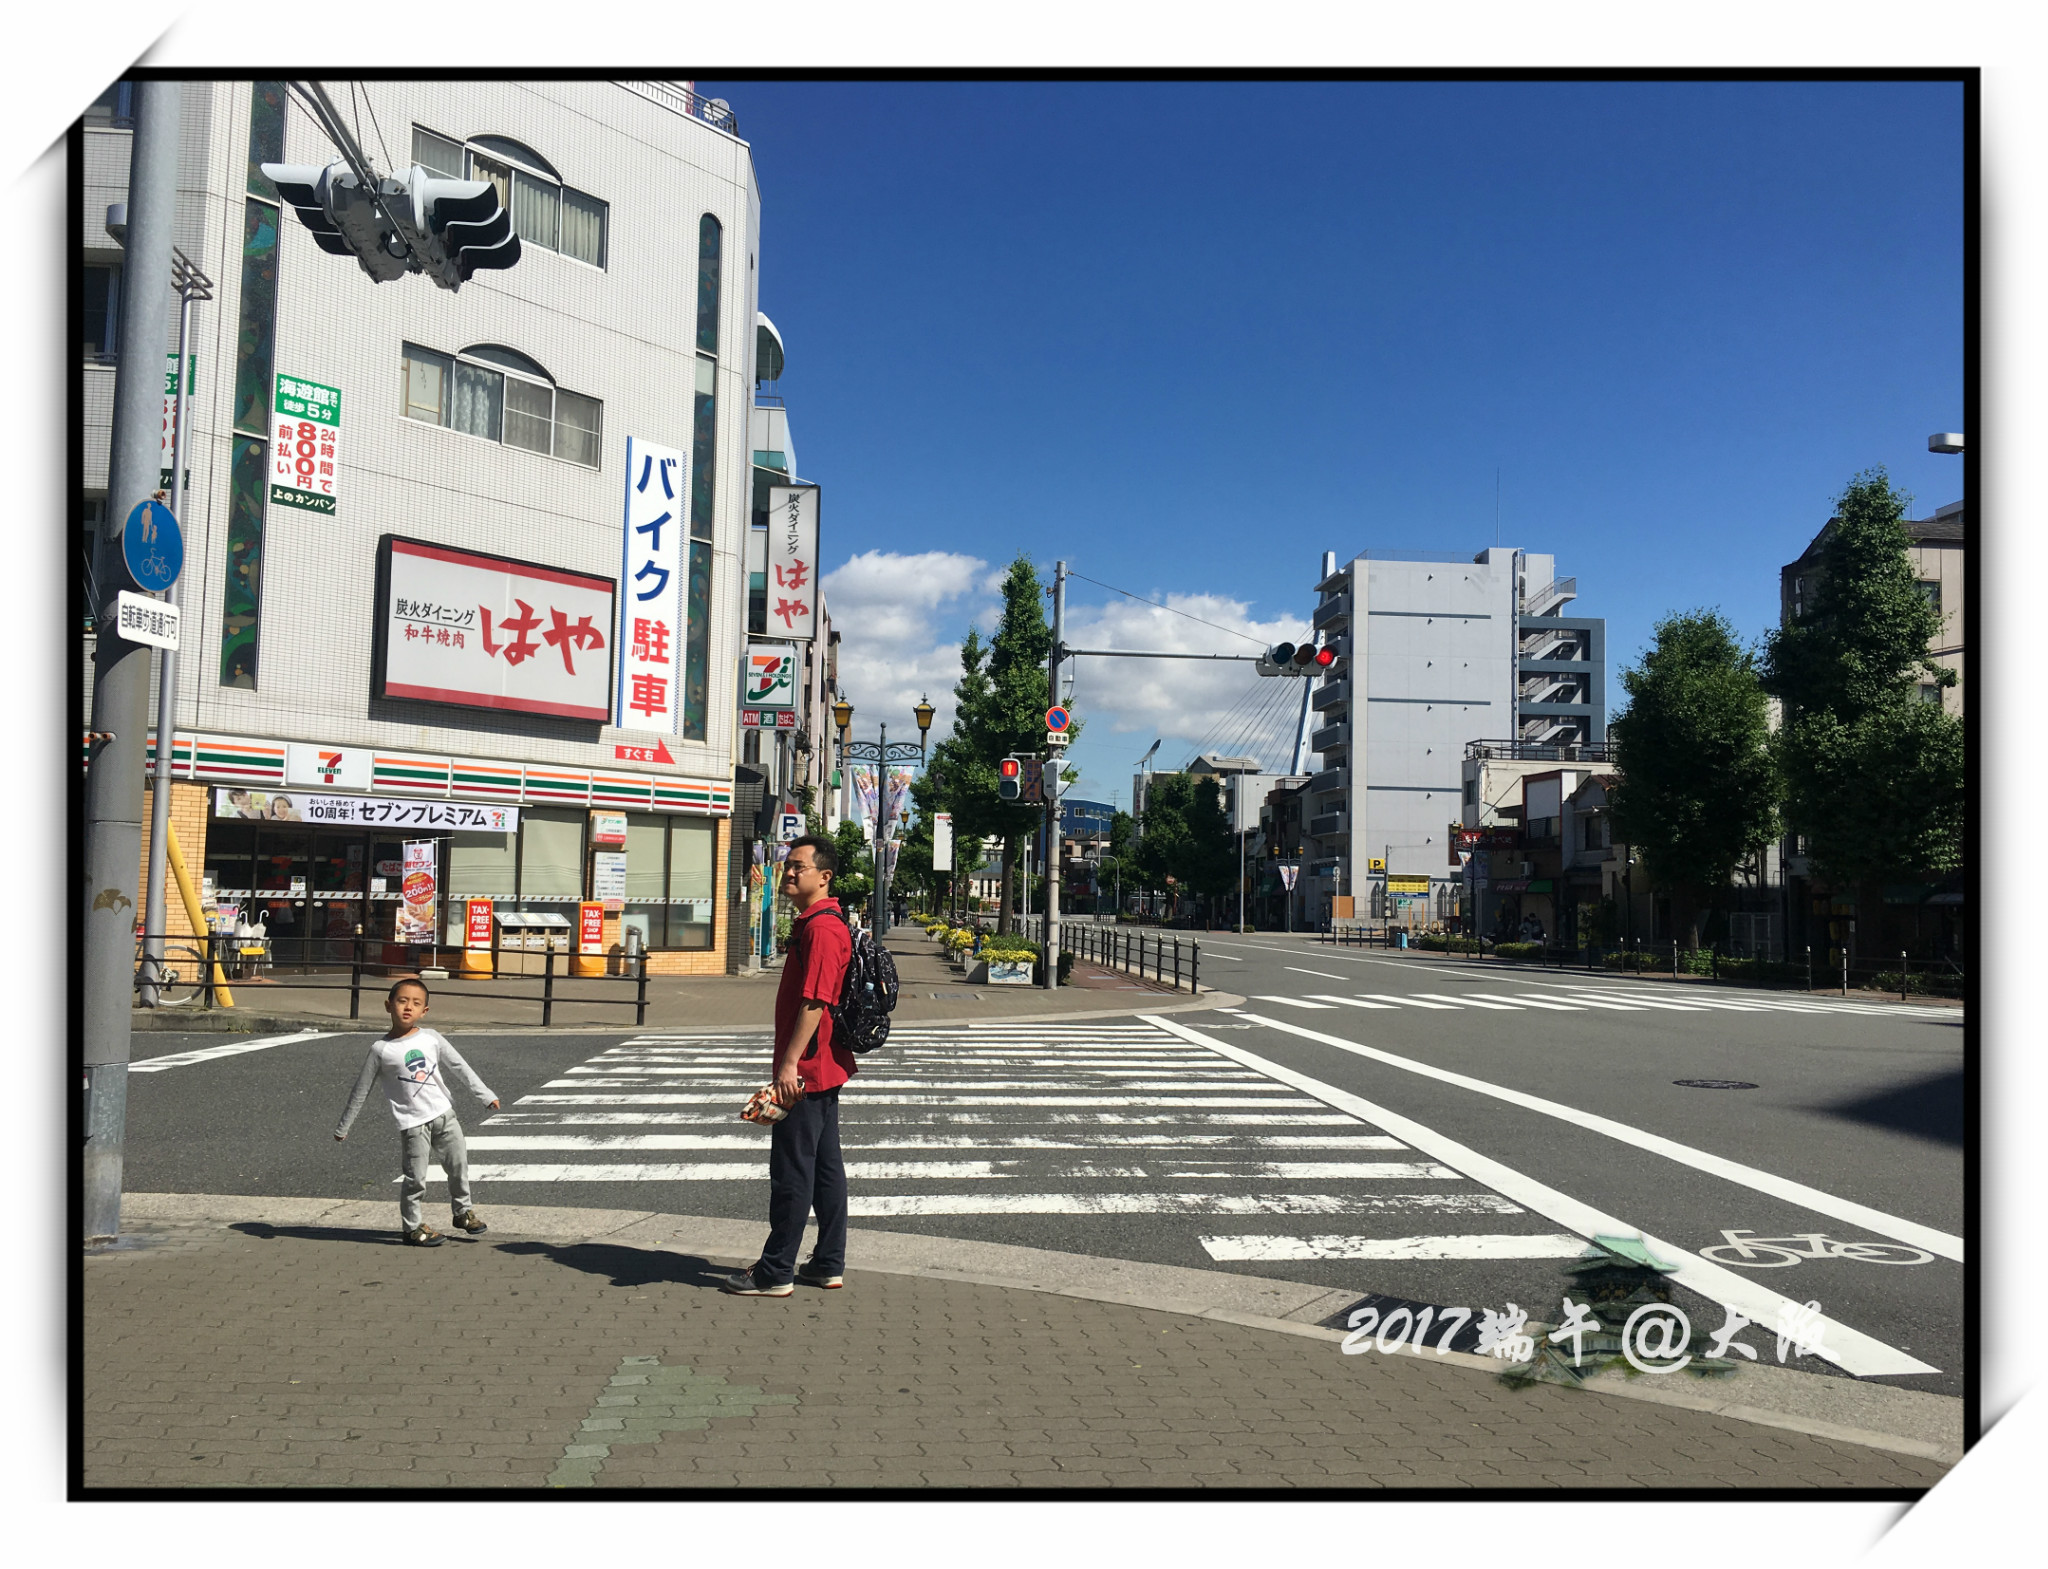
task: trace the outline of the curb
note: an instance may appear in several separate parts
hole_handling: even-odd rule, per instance
[[[1038,1292],[1227,1322],[1255,1330],[1341,1343],[1346,1332],[1320,1323],[1356,1301],[1361,1292],[1231,1272],[1126,1261],[1009,1245],[851,1227],[848,1240],[860,1248],[860,1270]],[[1961,1398],[1780,1368],[1739,1364],[1712,1392],[1604,1371],[1586,1383],[1586,1392],[1696,1410],[1734,1420],[1951,1464],[1964,1458],[1964,1412]],[[639,1211],[500,1205],[493,1210],[493,1230],[565,1245],[600,1240],[658,1251],[685,1251],[742,1267],[758,1255],[762,1222]],[[124,1200],[125,1221],[195,1224],[349,1222],[383,1230],[391,1226],[391,1201],[131,1193]],[[1390,1354],[1426,1356],[1476,1374],[1497,1375],[1503,1364],[1477,1355],[1404,1349]]]

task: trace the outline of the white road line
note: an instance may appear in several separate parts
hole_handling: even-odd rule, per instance
[[[1671,1279],[1760,1323],[1778,1323],[1780,1309],[1798,1310],[1791,1299],[1570,1196],[1386,1108],[1224,1042],[1208,1038],[1165,1016],[1146,1016],[1150,1022],[1291,1085],[1376,1124],[1471,1178],[1581,1235],[1639,1235],[1654,1252],[1679,1264]],[[1821,1326],[1825,1357],[1855,1376],[1883,1376],[1941,1371],[1833,1318],[1810,1319]],[[1391,1058],[1398,1065],[1428,1072],[1426,1066]],[[1329,1044],[1361,1050],[1330,1037],[1321,1037]],[[1365,1048],[1361,1054],[1379,1058],[1388,1055]],[[1463,1076],[1430,1073],[1456,1081]]]
[[[1522,996],[1501,999],[1513,1001],[1525,1006],[1554,1011],[1583,1011],[1578,1005],[1559,1002],[1553,1000]]]
[[[1294,966],[1284,966],[1284,968],[1292,972],[1339,980],[1351,978],[1343,975],[1312,970]]]
[[[1580,1006],[1612,1011],[1643,1011],[1637,1004],[1606,1001],[1574,993],[1566,993],[1572,996],[1574,1002]]]
[[[1158,1175],[1170,1179],[1203,1179],[1214,1178],[1300,1180],[1461,1180],[1461,1174],[1443,1165],[1431,1162],[1399,1162],[1385,1161],[1351,1162],[1309,1161],[1244,1162],[1207,1162],[1204,1169],[1184,1169],[1165,1171]]]
[[[1425,1000],[1414,996],[1399,994],[1360,994],[1385,1002],[1437,1010],[1455,1010],[1460,1004],[1455,1002]]]
[[[849,1214],[864,1217],[963,1214],[1160,1214],[1305,1215],[1391,1213],[1420,1210],[1465,1214],[1521,1213],[1519,1207],[1492,1194],[1411,1194],[1378,1196],[1177,1194],[1171,1193],[979,1194],[853,1195]]]
[[[1317,1000],[1355,1008],[1371,1010],[1392,1010],[1394,1005],[1360,998],[1347,997],[1335,994],[1309,994]]]
[[[1337,1235],[1296,1236],[1264,1235],[1203,1236],[1198,1240],[1216,1261],[1287,1261],[1321,1259],[1374,1260],[1510,1260],[1578,1257],[1588,1249],[1585,1238],[1569,1234],[1468,1234],[1389,1238]]]
[[[1599,1133],[1726,1180],[1961,1262],[1965,1245],[1962,1238],[1840,1197],[1761,1169],[1746,1165],[1599,1115],[1422,1062],[1281,1021],[1248,1016],[1275,1029],[1517,1105]]]
[[[1260,995],[1256,999],[1309,1010],[1333,1011],[1329,1004],[1276,995]]]
[[[1419,997],[1430,998],[1455,1006],[1460,1005],[1503,1011],[1519,1011],[1519,1004],[1502,1001],[1485,999],[1476,994],[1472,994],[1454,998],[1444,994],[1415,994]]]
[[[280,1045],[330,1038],[345,1032],[333,1031],[322,1032],[307,1031],[250,1040],[239,1040],[218,1045],[131,1062],[128,1066],[129,1074],[157,1072],[224,1057],[262,1050]]]

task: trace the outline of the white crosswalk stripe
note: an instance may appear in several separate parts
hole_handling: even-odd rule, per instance
[[[1050,1217],[1081,1227],[1145,1216],[1180,1240],[1188,1264],[1273,1258],[1556,1258],[1556,1226],[1362,1119],[1152,1025],[1075,1024],[899,1027],[885,1050],[866,1059],[844,1102],[842,1133],[854,1219]],[[737,1199],[747,1182],[766,1187],[768,1134],[737,1121],[740,1103],[768,1077],[768,1037],[709,1032],[646,1034],[596,1052],[483,1121],[469,1138],[471,1179],[481,1184],[647,1184],[649,1207],[687,1206],[686,1195],[662,1196],[659,1185],[711,1184]],[[1395,1001],[1332,995],[1327,999],[1266,999],[1324,1008],[1398,1009]],[[1089,1250],[1085,1228],[1067,1245]]]

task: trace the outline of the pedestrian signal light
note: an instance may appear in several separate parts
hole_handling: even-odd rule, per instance
[[[1020,797],[1022,785],[1022,760],[1015,755],[1003,757],[999,765],[999,796],[1005,800],[1016,800]]]

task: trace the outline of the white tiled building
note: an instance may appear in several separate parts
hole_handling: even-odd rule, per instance
[[[660,971],[722,970],[732,921],[730,824],[745,590],[760,207],[751,154],[728,113],[672,83],[369,82],[362,143],[380,170],[420,163],[448,176],[492,180],[509,196],[523,257],[447,292],[420,274],[376,284],[350,258],[324,253],[254,165],[264,161],[323,166],[339,155],[281,83],[193,82],[184,89],[178,244],[215,282],[215,300],[196,306],[177,719],[178,823],[206,822],[204,846],[183,845],[224,903],[239,902],[318,948],[356,923],[385,936],[398,882],[388,871],[398,833],[227,817],[226,785],[271,797],[316,795],[492,802],[520,811],[517,833],[437,832],[445,909],[471,893],[539,911],[594,895],[593,810],[627,813],[623,928],[638,925]],[[379,545],[388,535],[619,584],[629,438],[686,456],[693,481],[677,501],[681,578],[673,595],[681,702],[671,730],[618,729],[604,720],[479,705],[466,687],[443,702],[378,696]],[[122,253],[102,228],[108,204],[125,198],[129,133],[121,89],[98,104],[83,129],[86,339],[84,496],[88,524],[104,505],[115,358],[139,351],[115,340]],[[286,503],[273,488],[273,399],[280,377],[340,394],[331,512]],[[610,711],[619,627],[600,618],[605,644],[578,643],[578,656],[610,673],[595,703]],[[571,652],[542,646],[528,672]]]

